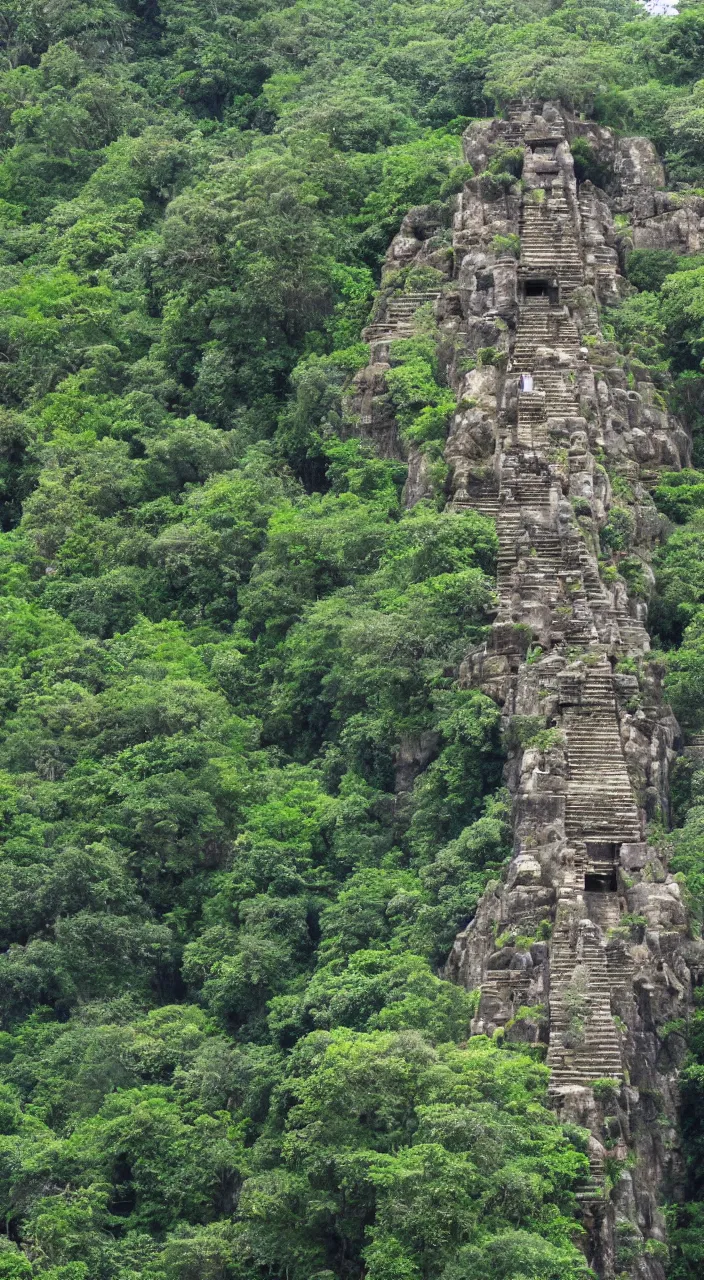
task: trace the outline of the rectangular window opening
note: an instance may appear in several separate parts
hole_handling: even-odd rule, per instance
[[[550,296],[551,289],[550,280],[527,280],[525,283],[525,289],[526,297]]]

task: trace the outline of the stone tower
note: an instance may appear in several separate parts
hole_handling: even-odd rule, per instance
[[[368,332],[371,362],[356,381],[362,427],[387,454],[400,448],[383,386],[393,338],[411,334],[417,309],[432,303],[458,404],[447,444],[451,506],[495,517],[499,541],[496,612],[489,642],[466,655],[460,677],[501,704],[509,752],[505,775],[513,801],[513,854],[506,878],[487,891],[473,920],[456,939],[445,976],[481,993],[473,1032],[544,1044],[553,1102],[561,1118],[587,1129],[591,1177],[580,1191],[591,1265],[605,1280],[619,1274],[662,1280],[665,1232],[662,1203],[676,1193],[681,1171],[677,1142],[677,1069],[684,1050],[682,1038],[660,1036],[663,1025],[686,1016],[702,949],[690,936],[678,885],[647,838],[647,823],[668,821],[668,781],[680,731],[660,692],[661,669],[649,656],[646,602],[651,552],[663,529],[649,492],[661,468],[676,469],[689,461],[689,440],[641,364],[627,359],[602,335],[603,309],[629,289],[619,268],[629,247],[670,247],[684,253],[699,250],[704,200],[667,196],[661,164],[648,140],[622,137],[572,116],[555,103],[518,104],[504,120],[477,122],[464,136],[465,156],[476,172],[456,201],[450,253],[437,208],[411,210],[389,251],[387,267],[430,265],[446,275],[435,289],[392,297]],[[605,174],[608,191],[576,181],[572,144]],[[412,502],[430,492],[424,457],[411,453],[406,500]]]

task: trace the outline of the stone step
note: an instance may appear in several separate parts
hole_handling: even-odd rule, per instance
[[[576,760],[580,759],[591,763],[592,759],[596,759],[601,767],[606,767],[623,779],[624,783],[629,779],[625,769],[625,764],[620,754],[621,743],[618,733],[606,735],[595,735],[591,737],[573,734],[567,729],[568,748],[570,755]],[[618,764],[613,760],[599,760],[598,753],[600,747],[607,747],[614,750],[617,754]]]
[[[601,942],[594,939],[593,946],[589,946],[590,938],[583,938],[580,953],[583,962],[587,965],[594,983],[606,990],[608,989],[605,948]],[[550,970],[553,975],[562,978],[566,976],[570,977],[577,959],[577,951],[573,948],[562,945],[556,954],[551,950]],[[586,919],[586,907],[583,919]]]
[[[607,1063],[618,1068],[621,1064],[621,1051],[616,1031],[612,1024],[613,1036],[608,1038],[590,1032],[588,1026],[585,1026],[583,1042],[577,1047],[568,1049],[562,1041],[563,1032],[551,1032],[551,1039],[548,1054],[548,1063],[559,1069],[591,1069],[591,1063],[597,1061],[603,1065]]]
[[[566,728],[575,748],[602,742],[620,743],[620,734],[615,718],[614,704],[601,706],[592,702],[587,704],[583,703],[579,705],[582,715],[568,719]],[[600,712],[604,714],[604,720],[599,724]],[[592,725],[583,723],[586,721],[592,721]],[[610,718],[607,723],[606,716]]]
[[[620,1055],[620,1044],[609,1008],[604,1021],[594,1023],[590,1019],[585,1022],[584,1032],[585,1038],[584,1043],[577,1049],[568,1051],[577,1059],[581,1053],[588,1048],[590,1052],[599,1049],[606,1056]],[[570,1022],[568,1011],[564,1008],[562,1000],[551,997],[550,1003],[551,1011],[556,1017],[550,1021],[554,1031],[560,1022],[563,1028]],[[567,1051],[562,1040],[562,1030],[550,1040],[553,1047],[563,1053]]]
[[[618,1041],[614,1030],[611,1011],[611,984],[604,988],[590,981],[589,990],[590,1000],[597,1001],[599,1007],[590,1016],[589,1025],[592,1038],[603,1033],[607,1036],[610,1045],[618,1047]],[[550,998],[551,1014],[551,1021],[556,1029],[562,1029],[569,1021],[562,996],[561,991],[569,982],[570,975],[563,975],[563,979],[553,991]],[[575,958],[572,970],[581,962]],[[551,973],[551,981],[555,978]]]
[[[496,499],[462,500],[454,499],[452,502],[452,508],[459,511],[464,510],[472,510],[489,518],[496,519],[499,511],[499,500],[497,495]]]
[[[571,776],[568,780],[568,790],[566,800],[566,808],[572,821],[577,812],[591,813],[602,809],[605,816],[611,820],[615,817],[635,823],[635,808],[631,791],[617,790],[610,786],[608,778],[600,773],[593,778],[591,797],[587,788],[588,784],[576,781]]]
[[[623,1071],[622,1058],[618,1044],[608,1045],[599,1045],[594,1039],[590,1040],[587,1035],[578,1052],[565,1049],[558,1038],[561,1033],[551,1032],[551,1043],[546,1060],[548,1066],[553,1073],[578,1072],[587,1075],[592,1079],[613,1074],[619,1077]]]
[[[575,799],[589,796],[589,781],[584,774],[589,774],[599,786],[599,801],[607,797],[618,804],[626,804],[633,800],[630,782],[621,781],[608,771],[607,765],[591,766],[591,759],[584,756],[577,763],[567,748],[567,762],[570,767],[570,796]]]
[[[610,1001],[610,990],[599,990],[590,982],[589,991],[593,1006],[588,1012],[586,1027],[590,1040],[608,1047],[610,1051],[617,1051],[619,1043],[612,1017]],[[569,1012],[564,1003],[564,995],[570,979],[552,987],[550,998],[550,1005],[557,1021],[569,1022]],[[576,964],[584,963],[575,957]],[[588,976],[593,979],[593,974]]]
[[[582,685],[582,699],[581,708],[587,708],[582,716],[573,716],[573,722],[576,727],[581,721],[588,722],[595,728],[604,728],[616,725],[615,712],[615,700],[613,686],[609,684],[598,685],[594,684]]]
[[[610,1008],[605,1008],[589,1013],[586,1032],[591,1042],[618,1052],[619,1044],[618,1037],[613,1022]],[[554,1015],[553,1020],[553,1025],[556,1029],[569,1023],[569,1016],[563,1008],[562,996],[551,998],[551,1011]],[[590,999],[593,993],[590,985]]]
[[[611,1012],[604,1012],[602,1018],[596,1019],[591,1015],[585,1029],[585,1033],[589,1043],[593,1046],[615,1053],[621,1052],[616,1029],[613,1024]],[[561,1001],[557,1001],[557,1007],[553,1010],[553,1001],[550,999],[550,1020],[553,1030],[563,1030],[570,1022],[566,1011],[561,1010]]]
[[[394,340],[407,337],[410,338],[415,334],[413,328],[408,326],[394,326],[390,324],[380,324],[366,328],[363,332],[363,341],[370,343],[385,339]]]
[[[607,975],[605,946],[594,937],[592,946],[588,936],[582,938],[579,952],[572,947],[562,946],[556,954],[551,949],[550,970],[552,975],[561,979],[571,977],[578,954],[582,957],[580,963],[585,963],[595,985],[607,991],[609,985]],[[582,919],[587,920],[586,907]]]
[[[568,1064],[563,1064],[561,1060],[551,1058],[549,1053],[546,1062],[550,1072],[550,1086],[560,1083],[571,1083],[588,1084],[597,1079],[608,1077],[622,1080],[624,1072],[623,1063],[621,1057],[604,1057],[596,1053],[590,1055],[586,1055],[582,1061]]]
[[[574,737],[570,738],[569,729],[567,735],[569,757],[574,763],[581,762],[590,768],[595,768],[612,776],[615,780],[619,780],[623,789],[631,790],[630,779],[627,773],[625,764],[620,754],[621,746],[620,739],[617,735],[575,741]],[[605,760],[598,755],[600,747],[615,752],[616,759]]]
[[[600,1054],[614,1054],[620,1057],[620,1046],[618,1037],[610,1014],[603,1020],[597,1023],[590,1018],[585,1027],[586,1044]],[[551,1030],[556,1037],[564,1033],[569,1024],[570,1020],[566,1013],[553,1010],[551,1001]]]
[[[550,1084],[562,1083],[588,1083],[600,1078],[609,1077],[619,1079],[623,1078],[623,1063],[621,1057],[605,1057],[597,1053],[585,1054],[582,1060],[578,1062],[565,1062],[557,1058],[553,1059],[548,1052],[546,1063],[550,1071]]]
[[[635,813],[625,807],[610,803],[606,795],[597,795],[593,807],[573,802],[568,793],[565,809],[565,827],[569,838],[576,838],[582,833],[594,839],[601,835],[606,839],[629,843],[638,840],[640,827]]]
[[[618,1044],[601,1047],[595,1042],[590,1041],[586,1035],[584,1042],[576,1049],[567,1049],[557,1037],[551,1040],[546,1061],[554,1072],[577,1071],[590,1074],[592,1078],[610,1074],[610,1069],[621,1075],[622,1060]]]
[[[588,789],[588,784],[569,779],[566,805],[571,821],[577,812],[589,814],[602,810],[605,818],[612,820],[615,816],[635,822],[635,808],[630,791],[615,790],[608,785],[608,781],[602,774],[594,779],[591,794]]]
[[[590,1045],[599,1047],[612,1053],[620,1054],[620,1046],[618,1036],[614,1026],[609,1004],[609,1009],[601,1020],[594,1021],[590,1019],[584,1030]],[[551,997],[550,1003],[551,1015],[551,1027],[555,1037],[554,1043],[562,1048],[560,1037],[569,1025],[570,1019],[561,999]],[[589,993],[591,1000],[592,994],[591,987]]]
[[[600,1075],[585,1071],[563,1074],[552,1070],[548,1088],[550,1093],[555,1093],[561,1088],[571,1086],[590,1087],[594,1080],[604,1077]],[[624,1072],[620,1070],[613,1078],[622,1081]]]

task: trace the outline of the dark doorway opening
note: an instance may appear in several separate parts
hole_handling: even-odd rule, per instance
[[[523,278],[520,283],[522,300],[527,301],[541,299],[550,306],[559,306],[560,297],[559,285],[556,278],[546,278],[534,277],[532,278]]]
[[[606,893],[617,892],[617,879],[616,870],[602,872],[601,874],[587,873],[585,876],[585,892],[590,893]]]

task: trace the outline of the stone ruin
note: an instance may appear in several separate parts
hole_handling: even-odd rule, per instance
[[[385,384],[392,339],[412,335],[418,309],[434,310],[446,375],[458,398],[446,448],[450,507],[476,510],[495,519],[499,541],[496,612],[489,641],[466,655],[460,674],[464,686],[481,688],[501,705],[509,752],[505,775],[513,803],[513,855],[504,881],[488,888],[472,921],[454,942],[445,977],[481,994],[472,1031],[545,1046],[552,1103],[561,1119],[586,1129],[591,1175],[579,1191],[588,1261],[604,1280],[619,1274],[663,1280],[664,1202],[681,1194],[677,1075],[686,1049],[683,1036],[658,1031],[687,1017],[703,959],[701,943],[692,938],[678,883],[646,837],[648,821],[669,819],[668,779],[681,740],[678,726],[661,693],[661,667],[649,658],[647,605],[599,555],[599,534],[617,506],[632,532],[631,555],[647,583],[652,550],[664,531],[650,494],[661,468],[677,469],[689,463],[690,441],[641,364],[626,358],[602,335],[603,309],[629,292],[621,267],[630,248],[673,248],[682,253],[699,252],[704,238],[704,199],[666,193],[662,166],[648,139],[622,138],[551,103],[515,105],[506,119],[474,122],[463,136],[465,157],[477,173],[455,200],[451,238],[437,206],[410,210],[387,255],[385,279],[400,266],[434,267],[440,283],[424,292],[383,296],[378,316],[366,332],[371,361],[357,378],[352,409],[383,455],[407,457],[407,504],[432,494],[426,456],[401,446]],[[574,139],[586,140],[609,189],[575,180]],[[522,158],[521,180],[485,172],[488,162],[509,152]]]

